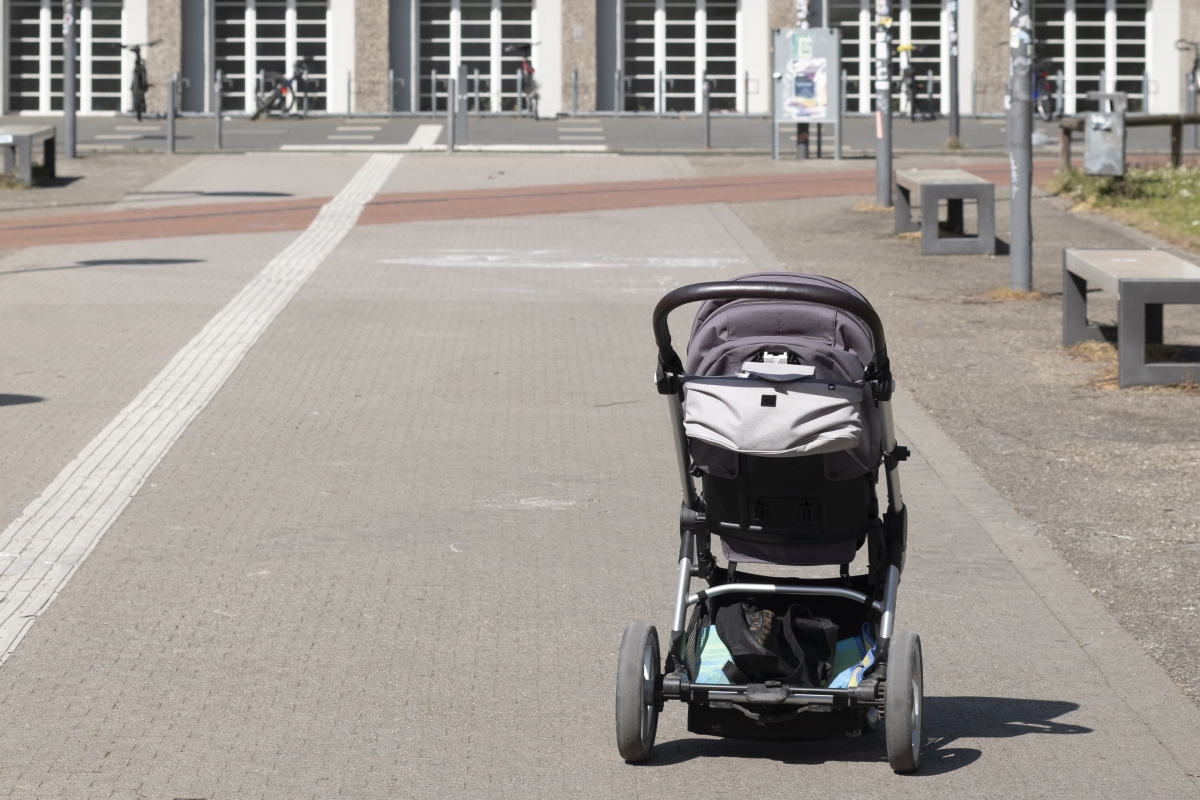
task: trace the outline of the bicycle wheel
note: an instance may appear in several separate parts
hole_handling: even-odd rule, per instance
[[[1052,96],[1046,95],[1042,95],[1038,97],[1036,105],[1039,117],[1045,121],[1049,122],[1053,120],[1054,116],[1054,100]]]
[[[135,70],[132,91],[133,109],[135,113],[137,121],[141,122],[146,107],[145,100],[145,96],[146,86],[144,74],[141,70]]]

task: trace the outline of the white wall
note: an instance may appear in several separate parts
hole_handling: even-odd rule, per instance
[[[327,111],[332,114],[345,113],[347,106],[347,72],[353,73],[355,69],[355,11],[354,0],[330,0],[327,21]]]
[[[124,0],[122,14],[122,44],[148,44],[148,0]],[[121,84],[122,88],[121,111],[132,111],[132,96],[129,88],[132,83],[134,56],[130,50],[124,50],[122,55],[121,70]],[[143,48],[143,60],[146,56],[146,52]]]
[[[1182,54],[1175,46],[1181,27],[1181,4],[1185,0],[1148,0],[1146,20],[1147,24],[1147,70],[1150,76],[1150,113],[1181,113],[1184,109],[1182,94],[1184,90],[1183,71],[1189,67]]]
[[[744,69],[749,72],[750,84],[750,114],[769,114],[771,98],[770,59],[771,35],[768,8],[768,0],[741,0],[742,26],[742,40],[738,44]],[[739,75],[739,82],[744,77]]]
[[[562,31],[562,0],[535,0],[532,23],[531,38],[533,42],[531,59],[539,85],[538,94],[538,115],[542,118],[554,118],[562,109],[563,80]]]
[[[959,82],[960,112],[966,114],[975,114],[978,110],[973,106],[972,91],[972,74],[975,70],[975,64],[977,48],[975,29],[976,30],[977,0],[959,0],[958,32],[959,36]]]

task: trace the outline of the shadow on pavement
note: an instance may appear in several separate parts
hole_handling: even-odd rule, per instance
[[[28,404],[42,402],[45,398],[37,396],[14,394],[0,394],[0,407]]]
[[[926,741],[921,770],[914,777],[941,775],[968,766],[983,757],[982,750],[969,747],[950,747],[956,740],[1007,738],[1031,734],[1074,735],[1092,733],[1091,728],[1054,721],[1058,717],[1080,708],[1073,702],[994,697],[925,697],[925,725]],[[807,742],[759,742],[696,736],[657,744],[647,767],[670,766],[701,758],[728,758],[769,759],[788,764],[813,765],[829,762],[886,762],[886,747],[881,724],[877,731],[855,738]]]
[[[141,258],[120,258],[116,259],[100,259],[81,261],[77,262],[73,265],[0,271],[0,275],[11,275],[51,271],[73,270],[92,267],[109,266],[148,266],[203,263],[203,259],[142,258]]]

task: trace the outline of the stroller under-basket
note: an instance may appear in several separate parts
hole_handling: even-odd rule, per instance
[[[682,491],[678,579],[665,664],[660,658],[657,630],[646,622],[631,623],[625,630],[618,657],[616,726],[619,754],[630,762],[650,757],[660,712],[668,699],[686,702],[691,732],[735,738],[786,741],[854,736],[872,731],[883,720],[889,763],[896,772],[916,771],[921,760],[923,683],[920,638],[894,630],[897,589],[904,564],[907,528],[897,469],[909,452],[896,444],[890,401],[894,388],[880,319],[866,299],[851,287],[823,276],[763,272],[724,282],[685,286],[668,293],[655,308],[653,322],[658,350],[657,389],[668,398]],[[673,348],[666,318],[676,307],[702,302],[691,328],[686,369]],[[825,578],[767,577],[745,569],[754,563],[799,567],[840,566],[839,575]],[[889,494],[881,515],[875,488],[882,465]],[[867,573],[851,575],[849,565],[866,545]],[[718,535],[728,567],[719,566],[709,543]],[[692,593],[692,578],[704,579],[708,587]]]

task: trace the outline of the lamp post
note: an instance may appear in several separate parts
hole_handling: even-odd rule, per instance
[[[875,65],[876,121],[876,142],[877,146],[876,163],[876,205],[892,206],[892,128],[890,62],[891,40],[889,30],[892,23],[888,0],[876,0]]]
[[[63,7],[62,27],[63,39],[63,104],[64,126],[64,156],[69,159],[76,159],[76,142],[77,138],[76,123],[76,30],[73,0],[66,0]]]
[[[1032,0],[1010,0],[1010,103],[1007,124],[1011,179],[1010,258],[1010,287],[1017,291],[1030,291],[1032,287],[1032,232],[1031,209],[1032,149],[1032,107],[1031,64],[1033,31]]]

